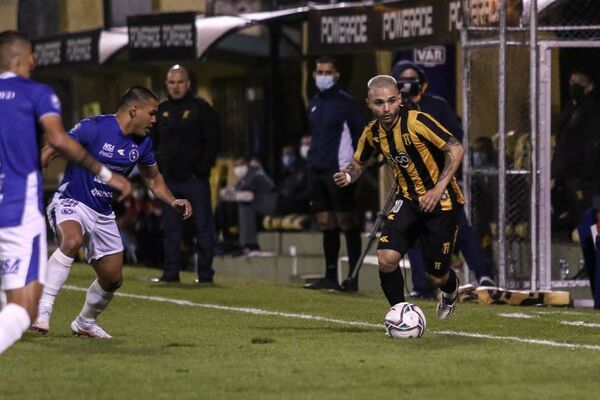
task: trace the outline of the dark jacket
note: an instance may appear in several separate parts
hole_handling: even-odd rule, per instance
[[[438,96],[425,93],[422,97],[417,106],[420,110],[429,114],[435,118],[441,124],[454,136],[460,141],[461,143],[464,135],[461,124],[456,114],[446,100]]]
[[[170,98],[161,102],[158,108],[157,121],[152,133],[156,155],[161,173],[168,179],[179,181],[185,181],[194,175],[198,177],[205,177],[209,175],[219,149],[220,126],[217,114],[206,101],[193,95],[190,90],[182,99],[176,100]]]
[[[320,93],[311,99],[308,106],[309,119],[312,139],[307,158],[308,163],[311,169],[317,171],[337,171],[350,163],[355,149],[366,123],[365,117],[359,102],[346,93],[335,86],[330,89]],[[340,166],[340,161],[345,164]]]

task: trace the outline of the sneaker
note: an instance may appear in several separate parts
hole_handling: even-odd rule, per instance
[[[304,285],[304,288],[307,289],[317,290],[321,289],[330,290],[342,290],[338,283],[325,278],[322,278],[315,282]]]
[[[43,335],[49,332],[49,322],[52,311],[52,309],[44,306],[40,306],[39,309],[38,316],[34,324],[30,328],[30,330],[43,334]]]
[[[49,323],[45,321],[42,321],[38,319],[30,328],[30,330],[36,332],[40,333],[44,335],[49,332]]]
[[[99,326],[94,323],[84,323],[80,321],[80,318],[76,318],[71,324],[71,329],[74,335],[79,336],[85,336],[93,338],[102,339],[108,339],[113,337],[110,335]]]
[[[436,310],[437,318],[440,320],[444,320],[448,318],[455,310],[458,299],[458,295],[459,281],[456,277],[456,288],[453,294],[449,294],[444,292],[440,290],[440,295]]]
[[[348,278],[343,281],[341,285],[342,291],[346,292],[353,293],[358,291],[358,280],[356,279]]]
[[[481,286],[491,287],[495,287],[497,286],[495,282],[491,277],[487,276],[482,276],[479,280],[479,281],[478,285]]]

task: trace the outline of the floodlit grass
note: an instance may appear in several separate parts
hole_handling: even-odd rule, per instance
[[[144,298],[116,297],[100,319],[100,325],[115,337],[111,340],[94,340],[72,336],[68,326],[81,308],[85,293],[74,289],[63,290],[58,298],[50,333],[44,337],[29,333],[18,343],[0,356],[0,399],[405,399],[500,399],[592,399],[600,394],[600,328],[564,325],[559,321],[583,321],[600,325],[600,313],[590,310],[546,308],[524,308],[462,304],[447,322],[435,320],[435,302],[418,302],[427,316],[429,330],[422,339],[392,340],[385,336],[382,323],[388,305],[382,295],[347,294],[309,291],[296,287],[217,277],[215,286],[195,287],[192,283],[168,286],[148,283],[149,277],[158,275],[158,271],[128,267],[122,293],[182,300],[197,304],[164,302]],[[597,346],[593,348],[562,348],[503,339],[454,336],[450,332],[459,332]],[[207,308],[207,304],[318,316],[341,321],[310,320],[289,316],[252,314],[248,312]],[[75,265],[67,284],[87,289],[93,278],[92,267]],[[500,317],[498,313],[524,313],[536,317],[531,319]],[[343,321],[359,321],[377,325],[351,325]],[[183,274],[184,282],[193,282],[192,274]]]

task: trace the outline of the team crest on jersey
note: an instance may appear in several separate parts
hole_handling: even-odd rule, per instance
[[[136,149],[131,149],[129,153],[129,159],[131,162],[135,162],[139,157],[139,151]]]

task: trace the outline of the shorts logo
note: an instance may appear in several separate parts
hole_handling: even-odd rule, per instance
[[[394,221],[395,219],[395,214],[391,213],[393,214],[389,214],[387,218],[389,220]]]
[[[448,254],[449,252],[450,246],[450,242],[444,242],[442,246],[442,254]]]
[[[21,260],[19,259],[13,259],[7,258],[2,261],[1,269],[3,274],[14,274],[18,273],[20,265]]]
[[[410,158],[408,156],[405,152],[401,152],[396,155],[391,155],[386,156],[386,159],[390,162],[397,164],[403,168],[405,169],[409,167],[410,162]]]
[[[441,262],[434,262],[434,269],[436,270],[440,270],[441,268]]]
[[[71,208],[65,208],[61,209],[61,214],[66,215],[70,215],[75,213],[75,210]]]
[[[386,234],[385,236],[381,236],[379,240],[382,243],[389,243],[389,238]]]
[[[183,114],[182,119],[184,119],[184,120],[189,118],[190,112],[189,110],[185,110]]]
[[[391,208],[391,213],[398,213],[400,209],[403,204],[403,200],[396,200],[394,205],[392,209]]]
[[[139,151],[136,149],[131,149],[129,153],[129,159],[131,162],[135,162],[139,157]]]

